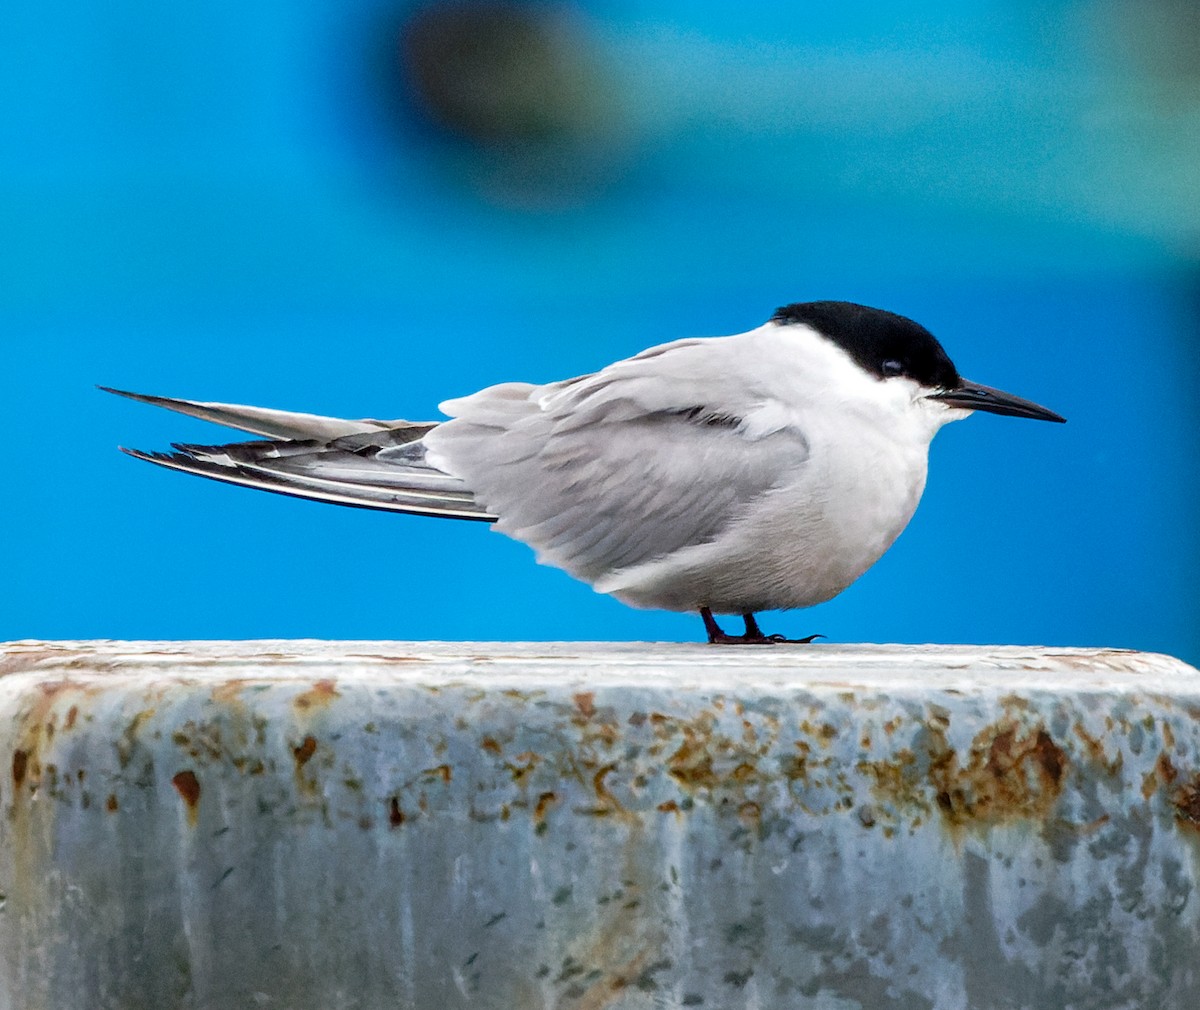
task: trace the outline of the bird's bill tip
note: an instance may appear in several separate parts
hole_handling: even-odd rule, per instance
[[[978,410],[1008,416],[1023,417],[1060,423],[1066,423],[1064,417],[1036,403],[992,387],[968,381],[963,379],[956,388],[930,393],[928,398],[937,400],[949,406],[970,410]]]

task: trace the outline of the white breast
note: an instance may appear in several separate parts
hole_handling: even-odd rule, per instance
[[[927,446],[902,445],[882,431],[851,445],[813,433],[809,461],[796,481],[767,493],[754,507],[711,542],[690,547],[644,565],[617,572],[595,586],[634,606],[690,611],[706,606],[719,613],[744,613],[811,606],[830,599],[851,584],[882,556],[911,519],[924,489],[927,469]]]
[[[789,426],[803,433],[810,450],[806,463],[786,482],[766,493],[710,542],[693,545],[636,567],[619,570],[596,582],[596,588],[634,606],[693,611],[703,606],[724,614],[810,606],[831,599],[862,575],[890,546],[912,518],[925,486],[929,442],[949,413],[927,407],[916,384],[902,378],[882,382],[856,368],[840,350],[802,328],[785,335],[792,345],[780,347],[781,334],[767,333],[772,342],[765,350],[780,356],[775,394],[758,417],[747,418],[748,439]],[[790,361],[803,361],[803,370],[788,368]]]

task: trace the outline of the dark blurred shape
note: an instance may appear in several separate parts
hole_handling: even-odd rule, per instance
[[[401,67],[410,105],[416,115],[444,135],[464,143],[481,161],[492,189],[498,184],[509,196],[532,199],[578,195],[610,177],[620,159],[624,131],[616,81],[605,65],[578,12],[564,4],[455,0],[426,5],[413,12],[401,28],[400,47]]]
[[[1172,82],[1176,87],[1188,89],[1194,97],[1196,84],[1200,83],[1200,3],[1192,0],[1109,0],[1109,20],[1118,35],[1128,40],[1144,68],[1152,77]]]
[[[1096,0],[1097,7],[1104,12],[1114,51],[1133,60],[1129,86],[1137,91],[1141,104],[1138,141],[1142,144],[1177,152],[1176,164],[1182,166],[1181,191],[1193,194],[1200,193],[1200,13],[1199,0]],[[1194,266],[1200,263],[1200,201],[1194,198],[1179,208],[1179,215],[1190,224],[1184,231],[1179,250]]]

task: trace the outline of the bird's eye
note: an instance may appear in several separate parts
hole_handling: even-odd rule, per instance
[[[889,377],[903,374],[904,370],[904,366],[902,362],[896,359],[889,359],[882,362],[881,369],[884,375]]]

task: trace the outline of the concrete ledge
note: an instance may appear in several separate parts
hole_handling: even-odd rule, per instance
[[[250,642],[234,643],[21,643],[0,646],[0,893],[0,1008],[415,1008],[772,1008],[1188,1008],[1200,1003],[1200,672],[1168,657],[1111,650],[885,646],[713,647],[676,645]]]

